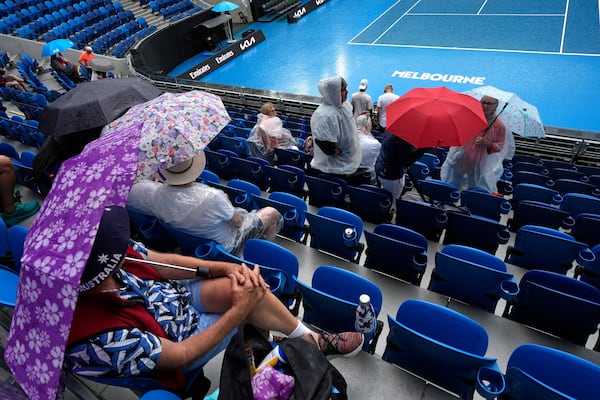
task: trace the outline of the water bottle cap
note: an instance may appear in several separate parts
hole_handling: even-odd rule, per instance
[[[359,298],[360,303],[365,304],[370,303],[370,296],[367,294],[361,294]]]

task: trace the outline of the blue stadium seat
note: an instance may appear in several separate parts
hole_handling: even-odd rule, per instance
[[[475,390],[486,399],[493,399],[503,392],[505,387],[504,377],[500,371],[495,358],[485,357],[488,345],[488,334],[481,325],[461,314],[448,308],[420,300],[406,300],[400,306],[395,317],[388,315],[388,321],[390,329],[385,350],[382,357],[386,361],[395,364],[427,381],[431,382],[457,395],[462,399],[473,399]]]
[[[487,252],[493,255],[501,244],[506,244],[510,239],[510,233],[506,226],[495,220],[479,216],[450,211],[447,214],[448,219],[445,227],[444,244],[456,244],[474,247]]]
[[[460,193],[455,185],[440,180],[432,179],[418,180],[418,183],[421,192],[431,201],[436,201],[453,204],[460,200]]]
[[[375,227],[372,232],[365,230],[365,236],[367,245],[365,250],[366,258],[364,264],[365,267],[387,274],[418,286],[421,281],[427,265],[428,259],[427,251],[428,245],[427,239],[419,233],[396,225],[386,224],[380,224]]]
[[[252,183],[259,187],[262,190],[266,191],[269,186],[269,178],[266,167],[270,165],[267,161],[260,158],[251,157],[245,158],[234,157],[230,158],[232,167],[236,172],[238,178]]]
[[[304,187],[305,185],[305,174],[303,170],[297,167],[289,165],[280,165],[278,166],[265,166],[265,170],[269,177],[269,187],[271,192],[285,192],[293,194],[302,198],[306,198],[307,192]]]
[[[346,208],[347,183],[343,179],[322,174],[317,176],[305,175],[305,181],[308,188],[309,204],[316,207],[330,206]]]
[[[543,226],[554,229],[562,228],[567,229],[572,228],[575,222],[568,212],[561,210],[556,207],[546,203],[529,200],[522,200],[514,205],[512,217],[508,219],[507,224],[509,229],[513,232],[518,231],[522,226],[529,225]]]
[[[501,398],[520,399],[537,399],[550,400],[577,399],[595,399],[600,398],[600,388],[596,383],[595,377],[600,376],[600,366],[569,353],[559,350],[535,344],[525,344],[518,347],[512,352],[508,361],[505,377],[506,383],[506,389]]]
[[[581,213],[595,214],[600,215],[600,198],[586,194],[576,193],[567,193],[563,196],[563,200],[560,205],[560,209],[569,213],[572,218],[576,218]]]
[[[462,192],[460,196],[461,200],[461,206],[466,208],[473,214],[499,221],[502,214],[509,214],[512,208],[510,202],[502,197],[496,196],[487,192],[476,189],[469,189]]]
[[[356,311],[359,301],[359,297],[363,294],[368,294],[375,311],[376,319],[380,312],[383,301],[383,295],[381,289],[371,281],[355,273],[333,266],[319,266],[313,273],[311,285],[294,278],[302,296],[303,312],[303,322],[307,323],[323,330],[333,332],[355,331]],[[375,349],[379,335],[383,327],[383,322],[378,321],[375,331],[365,335],[365,342],[363,346],[363,350],[373,353]]]
[[[337,256],[352,262],[358,262],[365,245],[359,242],[363,231],[363,223],[360,217],[348,211],[333,207],[326,206],[319,209],[317,214],[306,212],[306,219],[308,220],[310,239],[310,247],[318,249]]]
[[[575,223],[570,232],[571,235],[578,241],[585,243],[589,246],[592,247],[600,243],[600,214],[580,213],[575,219]]]
[[[598,332],[598,327],[600,323],[600,290],[591,285],[573,278],[552,272],[539,270],[525,272],[519,283],[519,292],[512,301],[507,303],[503,316],[514,321],[530,326],[580,345],[585,346],[590,336]]]
[[[255,263],[262,267],[268,267],[282,271],[285,277],[283,284],[282,292],[277,296],[290,310],[294,315],[298,315],[301,297],[295,282],[292,277],[299,275],[299,263],[298,258],[293,253],[282,246],[267,240],[252,238],[245,243],[243,250],[243,258],[251,269]]]
[[[565,275],[573,266],[573,262],[576,261],[581,265],[586,265],[595,261],[595,256],[586,244],[577,241],[569,234],[558,230],[545,227],[530,225],[525,225],[518,230],[515,238],[514,245],[508,247],[504,261],[526,269],[536,269],[549,271]]]
[[[289,193],[281,192],[272,192],[268,198],[260,196],[252,196],[258,208],[263,208],[269,206],[278,210],[283,217],[284,226],[278,234],[300,243],[306,243],[308,237],[307,228],[305,224],[306,218],[305,214],[307,210],[307,203],[302,199]]]
[[[541,202],[553,205],[559,205],[563,199],[558,191],[539,185],[527,183],[516,184],[514,189],[511,201],[516,204],[523,200],[529,200]]]
[[[442,250],[437,252],[435,258],[435,263],[428,289],[454,299],[480,308],[493,313],[500,298],[510,301],[519,292],[519,287],[512,274],[507,272],[506,264],[499,258],[481,250],[461,245],[447,245]]]
[[[429,203],[415,200],[405,200],[401,198],[396,200],[396,217],[395,224],[400,226],[405,227],[420,233],[425,236],[428,240],[438,242],[445,226],[448,220],[448,216],[445,211]]]
[[[349,199],[349,209],[365,220],[377,224],[390,222],[392,217],[391,208],[393,201],[391,193],[374,185],[362,184],[358,186],[347,186],[347,191]]]

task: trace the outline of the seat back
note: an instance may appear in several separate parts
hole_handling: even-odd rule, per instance
[[[302,169],[289,165],[279,165],[278,167],[270,166],[264,168],[269,178],[270,192],[285,192],[304,197],[306,193],[304,189],[305,179],[305,175]]]
[[[555,181],[555,188],[560,194],[564,195],[568,193],[578,193],[591,195],[598,196],[600,195],[600,189],[595,186],[595,185],[577,180],[569,179],[559,179]]]
[[[531,326],[575,343],[584,346],[591,335],[597,332],[600,321],[600,290],[584,282],[559,274],[547,271],[535,270],[524,274],[519,283],[520,290],[518,294],[507,306],[504,316],[512,320]]]
[[[320,266],[314,272],[311,286],[293,277],[302,296],[303,312],[303,321],[317,327],[330,332],[356,331],[356,311],[359,301],[359,297],[363,294],[369,295],[377,317],[380,313],[383,301],[383,297],[381,289],[371,281],[355,273],[333,266]],[[383,324],[378,324],[378,329],[366,337],[363,349],[373,352],[375,348],[377,339]]]
[[[585,244],[577,241],[569,234],[558,230],[539,226],[529,225],[525,225],[519,229],[516,235],[514,245],[509,247],[506,254],[505,261],[517,266],[528,269],[537,269],[549,271],[565,275],[573,266],[575,260],[584,265],[595,261],[595,256]]]
[[[306,175],[305,180],[309,194],[309,204],[316,207],[333,206],[338,206],[345,207],[346,202],[345,198],[347,194],[347,185],[344,180],[335,177],[323,175],[315,176]]]
[[[298,315],[300,296],[292,276],[299,276],[299,263],[295,254],[283,247],[275,243],[261,239],[251,238],[245,244],[243,251],[243,259],[252,264],[247,266],[252,267],[254,263],[262,267],[268,267],[282,271],[285,275],[285,282],[281,293],[278,297],[287,307],[291,309],[294,315]]]
[[[549,174],[549,170],[543,164],[539,163],[528,162],[522,161],[514,162],[512,168],[513,173],[513,177],[516,171],[521,171],[532,172],[548,176]]]
[[[171,250],[176,247],[173,239],[168,232],[160,223],[154,215],[145,213],[130,207],[126,207],[133,233],[136,234],[141,235],[146,243],[158,249]]]
[[[555,349],[535,344],[525,344],[516,348],[512,353],[508,361],[506,373],[506,390],[504,395],[512,399],[542,399],[546,400],[581,399],[593,399],[600,398],[600,389],[596,383],[596,379],[600,374],[600,366],[569,353]]]
[[[494,358],[485,357],[488,344],[488,337],[484,328],[476,322],[457,312],[445,307],[419,300],[407,300],[400,305],[395,318],[388,314],[388,321],[390,329],[385,350],[382,358],[424,379],[442,387],[460,396],[461,399],[472,399],[476,388],[485,398],[493,398],[504,390],[504,379]],[[485,375],[485,380],[481,379]]]
[[[576,240],[585,243],[589,246],[592,247],[600,243],[600,215],[596,214],[581,213],[576,217],[574,225],[570,232]]]
[[[0,304],[7,307],[14,308],[16,301],[16,296],[18,287],[19,275],[11,270],[4,268],[0,268],[0,281],[2,288],[0,292]]]
[[[306,212],[306,217],[308,221],[308,229],[310,236],[310,247],[318,249],[330,253],[352,262],[357,262],[360,257],[364,246],[360,242],[363,230],[363,222],[357,215],[345,210],[340,209],[333,207],[322,207],[317,214]]]
[[[462,192],[460,196],[461,200],[461,206],[467,207],[469,211],[473,214],[496,220],[499,220],[502,214],[508,214],[512,207],[511,207],[510,202],[505,199],[477,189],[470,189]]]
[[[24,248],[24,244],[28,229],[27,227],[20,225],[14,225],[9,229],[8,234],[8,244],[14,260],[14,266],[17,273],[20,271],[21,265],[21,259],[23,254]]]
[[[540,173],[533,172],[524,170],[518,170],[513,172],[513,185],[517,185],[523,183],[534,184],[550,188],[554,188],[555,182],[547,175]]]
[[[392,217],[390,210],[393,203],[392,194],[374,185],[363,184],[358,186],[348,186],[347,189],[349,197],[349,204],[350,210],[358,215],[365,220],[374,223],[385,223],[390,221]]]
[[[506,266],[502,260],[490,254],[478,249],[457,245],[446,245],[442,251],[435,253],[435,263],[428,289],[465,303],[478,307],[493,313],[500,298],[511,300],[519,291],[518,285],[511,274],[506,272]]]
[[[299,150],[278,148],[274,148],[274,152],[277,164],[280,165],[291,165],[306,171],[307,163],[307,159],[308,155],[304,152]]]
[[[559,205],[563,200],[561,195],[555,190],[539,185],[527,183],[516,184],[513,194],[512,200],[514,204],[518,203],[523,200],[529,200],[541,202],[554,205]]]
[[[438,242],[448,219],[447,213],[441,209],[429,203],[415,200],[405,200],[400,198],[396,200],[396,217],[395,224],[400,226],[405,227],[420,233],[430,241]]]
[[[534,225],[557,229],[561,227],[568,229],[572,227],[574,223],[574,219],[570,216],[568,212],[559,209],[549,204],[537,201],[527,200],[523,200],[514,205],[514,211],[512,216],[508,221],[507,225],[511,231],[515,232],[525,225]]]
[[[510,238],[510,233],[504,225],[497,221],[483,217],[455,212],[447,212],[448,219],[445,228],[444,244],[458,244],[477,248],[494,255],[500,244],[506,244]]]
[[[261,190],[267,190],[269,182],[267,173],[265,169],[265,165],[258,158],[250,157],[246,158],[232,157],[231,161],[233,169],[237,172],[239,179],[249,182],[257,186]],[[266,160],[261,160],[266,162],[268,164]]]
[[[212,183],[220,183],[220,179],[218,175],[215,173],[211,171],[204,169],[198,178],[197,181],[201,183],[207,184]]]
[[[594,196],[578,193],[568,193],[563,196],[563,201],[560,206],[560,209],[569,213],[572,218],[576,218],[579,214],[586,213],[600,215],[600,198]]]
[[[460,199],[460,193],[455,185],[436,179],[426,179],[424,180],[419,180],[418,185],[422,193],[430,199],[430,201],[437,201],[445,203],[457,203]]]
[[[168,233],[180,246],[183,254],[188,255],[192,255],[196,254],[196,251],[199,246],[211,245],[215,243],[215,241],[204,236],[175,227],[162,221],[159,221],[160,224]]]
[[[366,255],[364,266],[390,275],[418,286],[421,281],[428,262],[427,249],[427,239],[422,235],[407,228],[389,224],[382,224],[375,227],[373,232],[365,230],[365,236],[367,244],[365,253]]]
[[[223,179],[233,179],[233,168],[229,156],[221,152],[205,149],[204,151],[206,158],[208,169],[216,174]]]
[[[244,184],[239,184],[236,182],[231,185],[230,186],[228,182],[227,186],[220,183],[207,182],[209,186],[219,189],[226,193],[232,204],[236,207],[244,208],[248,211],[255,210],[257,207],[254,202],[252,194],[260,196],[261,192],[260,190],[256,191],[255,188],[249,187],[250,192],[246,191],[246,188]],[[231,182],[237,180],[231,180]]]

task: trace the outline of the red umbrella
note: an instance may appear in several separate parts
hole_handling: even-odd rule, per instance
[[[389,105],[386,109],[387,119],[387,130],[398,137],[410,143],[416,148],[459,146],[463,144],[485,128],[488,124],[480,102],[472,97],[449,89],[444,87],[436,88],[416,88],[409,91]]]

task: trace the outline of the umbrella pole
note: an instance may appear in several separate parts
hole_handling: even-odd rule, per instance
[[[420,187],[418,182],[415,178],[410,168],[407,168],[407,173],[413,183],[414,187],[417,191],[423,201],[427,202],[427,201]]]
[[[179,270],[190,272],[195,272],[196,276],[202,278],[207,278],[211,276],[209,268],[201,267],[191,268],[162,263],[153,261],[146,260],[130,257],[125,257],[125,260],[130,261],[137,262],[153,266],[157,266]]]

